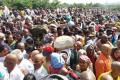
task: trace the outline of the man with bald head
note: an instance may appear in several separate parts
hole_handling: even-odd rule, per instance
[[[21,50],[23,52],[25,49],[25,44],[21,42],[17,44],[17,48]]]
[[[28,58],[26,57],[27,55],[25,48],[25,43],[20,42],[20,43],[17,44],[17,49],[20,49],[22,52],[22,54],[21,54],[24,58]]]
[[[39,80],[44,77],[48,75],[48,71],[47,70],[44,66],[43,64],[45,60],[45,57],[41,54],[36,54],[33,58],[34,67],[35,71],[34,69],[34,74],[37,80]]]
[[[110,45],[108,44],[102,44],[101,51],[101,53],[97,59],[95,63],[95,67],[96,75],[97,79],[98,77],[99,76],[103,73],[107,72],[111,70],[111,65],[112,61],[110,57],[111,49],[112,49]]]
[[[29,55],[29,59],[32,63],[33,61],[33,59],[36,54],[40,54],[38,50],[33,50]]]
[[[18,60],[16,55],[14,54],[8,54],[5,59],[4,64],[4,65],[7,69],[8,73],[8,77],[10,77],[7,79],[12,80],[23,80],[24,76],[20,70],[17,66],[18,65],[16,65]]]
[[[107,72],[100,75],[98,79],[99,80],[120,80],[120,62],[116,61],[111,64],[112,71]]]
[[[32,63],[28,60],[23,58],[22,53],[20,49],[16,49],[14,50],[9,54],[15,54],[17,56],[18,62],[17,60],[17,65],[19,68],[23,73],[25,75],[28,73],[32,73],[34,71],[34,67]]]
[[[89,69],[88,71],[85,71],[80,74],[80,80],[96,80],[96,78],[94,74],[93,75],[93,71],[92,73]]]
[[[96,47],[98,51],[102,49],[102,45],[105,44],[109,44],[111,48],[112,47],[113,47],[112,43],[108,40],[108,36],[104,34],[103,34],[97,42],[96,45]]]

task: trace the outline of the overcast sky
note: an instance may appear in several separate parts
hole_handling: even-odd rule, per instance
[[[92,3],[90,2],[95,3],[103,3],[101,4],[108,3],[118,3],[119,2],[120,4],[120,0],[58,0],[62,3],[65,3],[63,2],[71,4],[72,3]]]

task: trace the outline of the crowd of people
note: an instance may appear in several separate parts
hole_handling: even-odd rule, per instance
[[[4,8],[0,6],[0,80],[55,80],[110,80],[120,80],[120,33],[119,35],[120,27],[120,17],[118,13],[110,14],[103,10],[99,9],[92,9],[68,8],[46,9],[41,8],[35,9],[28,9],[28,8],[20,10],[14,9],[9,9],[5,6]],[[62,40],[55,42],[59,37],[62,37]],[[64,44],[58,44],[65,41],[67,40]],[[66,36],[69,37],[68,40],[64,37]],[[73,42],[70,41],[72,38]],[[73,46],[67,46],[72,45]]]

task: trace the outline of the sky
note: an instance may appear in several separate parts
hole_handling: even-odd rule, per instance
[[[90,2],[95,3],[103,3],[101,4],[110,3],[118,3],[119,2],[120,4],[120,0],[58,0],[62,3],[66,3],[70,4],[75,3],[92,3]]]

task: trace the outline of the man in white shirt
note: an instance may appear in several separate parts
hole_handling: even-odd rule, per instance
[[[34,69],[34,74],[37,80],[39,80],[48,75],[48,71],[47,70],[44,66],[43,64],[45,60],[44,56],[41,54],[36,54],[34,57],[33,61],[35,70]]]
[[[4,65],[7,69],[7,74],[5,74],[9,77],[5,80],[23,80],[24,76],[21,71],[18,67],[17,65],[16,65],[18,60],[16,55],[14,54],[8,54],[5,59],[4,64]]]
[[[0,80],[9,80],[8,75],[5,68],[4,68],[0,66]]]
[[[40,54],[38,50],[33,50],[29,55],[29,59],[33,64],[33,59],[36,54]]]
[[[34,67],[32,63],[28,60],[23,58],[22,54],[21,56],[22,53],[20,49],[16,49],[12,51],[11,54],[13,54],[17,55],[18,60],[17,63],[18,68],[22,71],[25,76],[27,73],[33,73],[34,71]]]
[[[20,49],[22,52],[21,56],[22,55],[25,59],[27,54],[25,48],[25,43],[21,42],[19,44],[18,42],[17,49]]]

